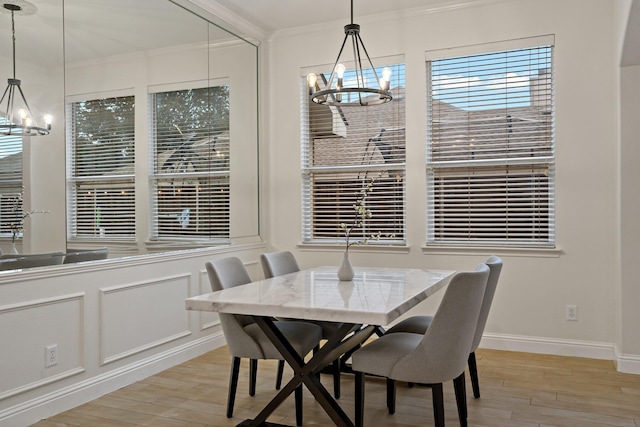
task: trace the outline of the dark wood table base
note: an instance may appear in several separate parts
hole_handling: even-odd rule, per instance
[[[306,363],[303,358],[299,356],[269,317],[253,316],[256,322],[279,351],[292,369],[294,374],[291,380],[287,383],[253,420],[245,420],[236,427],[282,427],[282,424],[268,423],[266,420],[285,399],[297,389],[301,391],[300,385],[304,384],[332,420],[337,427],[351,427],[355,425],[319,380],[318,373],[327,365],[358,347],[377,331],[375,326],[367,326],[362,328],[350,335],[355,324],[344,323]],[[299,424],[302,420],[297,420]]]

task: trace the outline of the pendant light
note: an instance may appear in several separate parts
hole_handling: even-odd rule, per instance
[[[316,74],[312,73],[307,76],[309,94],[313,102],[320,104],[346,106],[369,106],[382,104],[393,100],[389,88],[390,84],[391,68],[385,67],[382,72],[382,78],[379,77],[360,36],[360,26],[353,23],[353,0],[351,0],[351,23],[344,27],[345,37],[328,81],[319,82]],[[340,61],[344,48],[350,38],[353,52],[354,70],[349,74],[353,76],[352,83],[346,87],[344,76],[346,68]],[[367,86],[368,82],[363,69],[363,59],[365,59],[365,65],[371,69],[375,86]],[[324,83],[325,88],[321,89],[320,83]]]
[[[31,15],[36,13],[37,7],[31,3],[24,0],[4,0],[0,11],[11,14],[12,46],[13,48],[12,53],[13,77],[8,79],[8,84],[0,100],[0,135],[21,135],[28,136],[49,135],[51,128],[52,116],[49,114],[44,115],[41,121],[37,121],[33,115],[21,87],[21,80],[16,78],[16,63],[15,30],[15,15]]]

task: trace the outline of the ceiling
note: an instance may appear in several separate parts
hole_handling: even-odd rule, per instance
[[[296,27],[302,27],[319,23],[340,20],[350,23],[351,6],[349,0],[325,0],[321,2],[314,1],[292,0],[212,0],[228,9],[269,33],[279,30]],[[358,16],[372,15],[410,9],[431,9],[437,6],[450,6],[474,3],[488,0],[354,0],[353,4],[354,22],[358,24]]]
[[[207,27],[203,21],[168,1],[152,0],[65,0],[65,54],[68,64],[123,53],[198,42],[210,37],[229,38],[229,34],[212,26],[215,34],[207,33]],[[313,25],[324,22],[349,22],[351,10],[349,0],[325,0],[321,2],[305,0],[190,0],[199,5],[215,3],[238,15],[268,34],[285,29]],[[62,48],[62,0],[29,0],[39,8],[35,15],[16,16],[16,40],[18,61],[28,61],[46,66],[61,66]],[[357,24],[361,17],[404,10],[418,11],[508,0],[354,0],[354,20]],[[630,20],[627,30],[623,61],[624,65],[640,65],[640,0],[632,0]],[[0,55],[11,57],[10,13],[0,13]]]
[[[303,27],[325,22],[342,21],[346,24],[350,21],[351,8],[349,0],[326,0],[320,2],[297,0],[210,0],[230,10],[264,31],[268,33],[295,27]],[[417,12],[424,10],[430,10],[440,8],[453,8],[459,6],[467,6],[474,3],[484,3],[510,0],[354,0],[354,22],[358,23],[358,17],[409,10]],[[629,0],[631,9],[625,35],[625,40],[621,65],[640,65],[640,0]]]
[[[64,37],[64,54],[67,64],[138,51],[144,51],[200,42],[210,39],[229,39],[230,35],[169,1],[151,0],[64,0],[64,30],[63,25],[62,0],[27,0],[37,7],[37,13],[30,15],[15,15],[16,61],[32,62],[41,66],[53,67],[62,65],[63,33]],[[0,18],[0,55],[10,58],[12,49],[11,36],[11,14],[1,9]]]

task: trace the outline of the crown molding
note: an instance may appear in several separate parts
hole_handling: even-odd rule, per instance
[[[242,38],[255,39],[254,41],[248,40],[256,45],[267,39],[268,35],[266,31],[251,22],[245,18],[235,13],[213,0],[182,0],[196,6],[213,15],[218,19],[214,23],[218,24],[227,30]]]
[[[403,18],[414,17],[417,15],[426,15],[476,7],[487,5],[507,2],[512,0],[444,0],[436,4],[429,4],[419,7],[375,14],[356,16],[357,24],[368,23],[372,24],[387,21],[391,18]],[[272,32],[269,36],[269,40],[274,40],[283,37],[288,37],[320,30],[326,30],[333,27],[342,28],[346,21],[343,19],[333,21],[317,23],[312,25],[308,25],[283,29]]]

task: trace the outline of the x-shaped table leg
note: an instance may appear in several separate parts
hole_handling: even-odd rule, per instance
[[[253,420],[246,420],[237,426],[245,426],[280,426],[273,423],[267,423],[267,419],[284,400],[302,384],[306,386],[335,424],[340,427],[354,427],[353,423],[331,395],[324,387],[316,374],[321,369],[329,363],[365,341],[374,331],[374,327],[370,326],[361,329],[349,337],[345,338],[356,324],[343,324],[312,357],[305,363],[304,359],[296,352],[286,338],[274,324],[272,319],[268,317],[253,316],[256,322],[279,351],[294,373],[293,377]]]

